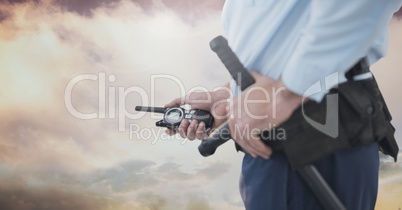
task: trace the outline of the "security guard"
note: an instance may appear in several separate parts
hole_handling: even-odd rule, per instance
[[[355,0],[351,1],[341,0],[283,0],[279,1],[267,0],[226,0],[222,17],[225,34],[229,44],[246,68],[252,70],[256,83],[241,94],[232,81],[231,86],[233,97],[224,89],[209,93],[211,100],[207,103],[200,103],[200,99],[207,99],[206,93],[190,93],[183,98],[176,99],[165,106],[189,104],[193,107],[212,111],[216,118],[215,127],[228,119],[232,137],[245,153],[243,161],[240,185],[242,197],[247,210],[316,209],[322,208],[316,199],[291,166],[282,152],[273,152],[272,148],[263,143],[254,131],[260,131],[286,122],[305,101],[302,96],[308,96],[308,100],[318,104],[323,103],[330,92],[343,85],[355,80],[373,80],[370,71],[357,75],[350,74],[354,68],[362,69],[366,65],[372,65],[385,55],[387,48],[387,27],[393,13],[401,7],[402,0]],[[360,210],[374,209],[377,195],[380,140],[375,140],[382,129],[379,122],[373,121],[368,128],[360,129],[359,134],[347,129],[354,125],[342,125],[349,141],[357,139],[354,147],[340,150],[314,161],[314,164],[343,203],[347,209]],[[205,135],[205,126],[194,121],[190,123],[185,120],[180,125],[179,132],[182,137],[192,140],[196,138],[203,139]],[[345,99],[345,104],[352,103],[351,107],[359,107],[353,104],[368,98],[375,98],[375,91],[367,91],[368,96],[357,101],[352,99],[355,85],[346,85],[346,92],[339,88]],[[348,112],[342,110],[343,104],[339,110],[342,116],[341,123],[347,123]],[[371,134],[373,140],[367,141],[363,144],[366,134]],[[373,87],[362,84],[358,86],[364,91]],[[317,85],[321,91],[308,92]],[[389,144],[380,148],[395,150]],[[299,138],[294,135],[289,135],[289,141]],[[257,99],[266,101],[256,103]],[[232,102],[225,103],[230,97]],[[385,116],[389,122],[391,116]],[[313,148],[319,151],[324,148]]]

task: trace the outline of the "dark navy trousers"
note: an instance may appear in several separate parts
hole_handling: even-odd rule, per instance
[[[283,153],[279,152],[274,153],[270,159],[254,158],[248,154],[244,156],[240,181],[240,189],[243,201],[247,210],[319,210],[323,209],[316,198],[297,173],[291,169]],[[356,148],[343,150],[318,161],[314,164],[324,178],[344,204],[348,210],[370,210],[374,209],[377,196],[378,182],[379,158],[379,147],[377,142],[369,145]]]

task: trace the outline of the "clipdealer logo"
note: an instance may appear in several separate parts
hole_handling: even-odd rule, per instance
[[[209,92],[205,87],[196,87],[188,91],[185,90],[184,85],[177,77],[165,74],[151,75],[150,80],[151,85],[150,88],[151,92],[149,95],[144,88],[138,86],[122,87],[107,85],[107,83],[112,84],[117,80],[116,76],[112,74],[108,75],[104,72],[96,74],[84,74],[78,75],[71,79],[66,86],[64,98],[65,107],[70,114],[78,119],[86,120],[99,119],[118,119],[118,130],[124,133],[128,127],[130,131],[140,132],[138,126],[129,125],[127,128],[126,123],[128,119],[133,120],[137,120],[145,116],[148,113],[142,112],[131,113],[127,110],[126,103],[127,97],[131,94],[136,94],[140,96],[142,104],[150,104],[152,107],[155,103],[155,90],[157,79],[166,79],[174,82],[180,89],[180,95],[184,96],[187,92],[200,91]],[[339,129],[338,125],[339,121],[338,116],[339,111],[338,98],[338,94],[330,94],[325,96],[327,100],[326,122],[323,124],[315,121],[306,114],[304,110],[304,104],[302,104],[302,113],[305,120],[315,128],[325,134],[333,138],[337,138]],[[98,110],[92,113],[84,113],[74,107],[73,102],[74,87],[80,83],[85,83],[85,81],[97,81],[98,91]],[[337,72],[326,77],[324,82],[318,81],[308,88],[302,96],[306,98],[319,93],[326,92],[332,88],[330,84],[338,84],[338,74]],[[244,109],[248,114],[257,119],[262,116],[257,116],[251,115],[250,110]],[[276,108],[274,105],[273,115],[272,117],[276,118]],[[151,112],[151,118],[161,118]],[[275,97],[282,89],[272,93]],[[130,133],[130,136],[134,134]]]

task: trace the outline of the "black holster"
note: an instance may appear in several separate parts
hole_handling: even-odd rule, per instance
[[[374,78],[357,81],[351,79],[354,70],[363,71],[370,71],[365,63],[359,62],[347,75],[348,81],[331,90],[321,102],[309,101],[297,108],[288,120],[273,130],[265,131],[261,135],[263,142],[272,147],[274,151],[283,151],[287,157],[292,168],[298,169],[306,165],[311,164],[320,159],[342,149],[351,148],[378,142],[381,150],[384,154],[392,156],[396,161],[399,149],[394,137],[395,130],[390,121],[392,119],[378,86]],[[311,119],[322,124],[331,119],[326,119],[327,113],[327,107],[330,109],[337,106],[338,125],[338,131],[336,136],[331,136],[319,130],[306,120],[306,116]],[[285,131],[286,139],[276,139],[266,132],[280,133],[280,130]]]

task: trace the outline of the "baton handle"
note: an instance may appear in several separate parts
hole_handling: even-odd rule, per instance
[[[239,60],[238,58],[229,46],[227,40],[222,36],[218,36],[211,41],[210,44],[211,49],[216,53],[231,75],[234,80],[235,80],[237,84],[241,89],[243,91],[254,83],[256,83],[254,79]]]
[[[235,54],[229,46],[227,40],[223,36],[219,36],[210,41],[210,48],[217,54],[221,61],[225,66],[236,83],[240,88],[243,91],[254,83],[255,81],[251,74],[248,72]],[[202,141],[198,148],[201,155],[205,157],[213,155],[218,147],[226,142],[231,139],[228,123],[226,122],[218,128],[216,132],[209,137]]]
[[[199,152],[202,156],[207,157],[214,154],[216,150],[218,147],[226,142],[231,139],[229,127],[227,122],[226,122],[220,126],[215,133],[211,134],[208,138],[204,139],[198,148]]]

